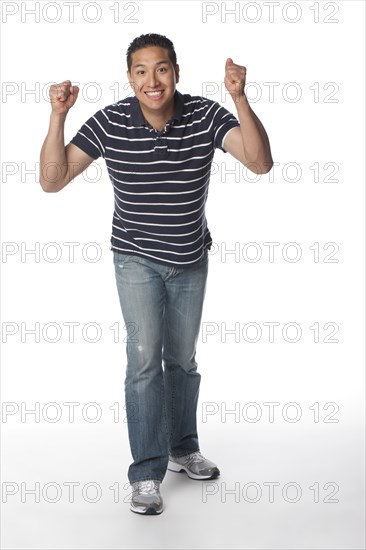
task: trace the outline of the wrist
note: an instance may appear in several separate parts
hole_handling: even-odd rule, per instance
[[[250,106],[249,102],[245,94],[238,96],[234,101],[237,111],[239,115],[247,116],[251,116],[252,110]]]
[[[67,111],[66,113],[60,113],[56,111],[52,110],[50,116],[51,121],[53,121],[57,123],[64,123],[67,115]]]
[[[250,108],[249,103],[246,95],[244,91],[243,93],[239,94],[237,94],[235,99],[234,100],[236,104],[246,108]]]
[[[50,116],[49,125],[50,129],[52,129],[58,131],[64,131],[66,115],[65,113],[59,113],[52,111]]]

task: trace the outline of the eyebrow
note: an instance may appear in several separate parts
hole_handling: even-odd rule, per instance
[[[170,63],[166,60],[160,60],[162,61],[158,61],[155,65],[167,64]],[[139,63],[141,64],[133,64],[132,66],[133,68],[140,67],[144,67],[147,65]]]

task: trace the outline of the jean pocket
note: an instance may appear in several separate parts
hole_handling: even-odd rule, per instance
[[[125,254],[115,251],[113,251],[113,261],[115,265],[117,265],[121,267],[131,260],[134,256],[130,254]]]

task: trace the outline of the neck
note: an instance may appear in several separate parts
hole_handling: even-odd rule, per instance
[[[156,111],[148,109],[144,106],[140,104],[141,109],[144,116],[148,123],[154,128],[159,131],[163,130],[167,121],[173,116],[175,107],[174,102],[174,96],[170,105],[166,107],[163,111]]]

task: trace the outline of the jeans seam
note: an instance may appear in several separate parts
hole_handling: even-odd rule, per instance
[[[170,448],[170,444],[173,439],[173,435],[175,427],[175,376],[175,372],[172,368],[170,373],[171,381],[171,410],[166,413],[170,415],[170,421],[171,427],[170,434],[168,430],[168,445]],[[165,314],[164,312],[164,322],[166,330],[167,337],[169,341],[169,349],[171,349],[171,337],[169,328],[166,323]],[[164,368],[169,368],[168,366]],[[168,419],[167,422],[168,424]]]

